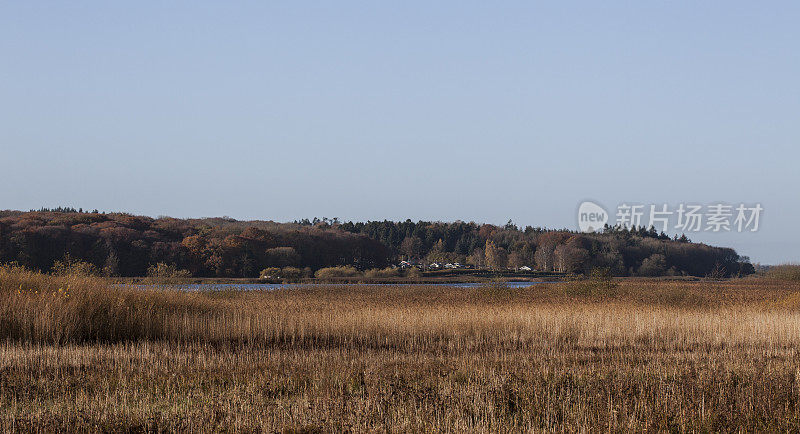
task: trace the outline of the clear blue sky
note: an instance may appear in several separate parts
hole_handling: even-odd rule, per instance
[[[26,209],[61,205],[177,217],[229,215],[236,218],[287,221],[316,215],[348,220],[391,219],[468,220],[575,228],[577,202],[589,197],[612,208],[621,202],[761,202],[765,209],[759,233],[698,234],[690,238],[734,247],[758,262],[799,261],[800,179],[800,4],[796,2],[503,2],[490,6],[485,2],[195,2],[63,2],[9,1],[0,3],[0,209]]]

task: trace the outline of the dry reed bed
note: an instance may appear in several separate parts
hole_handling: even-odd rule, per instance
[[[524,350],[495,350],[451,352],[447,354],[369,349],[251,349],[225,350],[200,344],[138,343],[132,344],[59,346],[19,344],[0,346],[0,430],[85,430],[273,431],[299,428],[332,432],[385,430],[406,431],[628,431],[795,431],[800,429],[797,367],[800,357],[790,349],[764,351],[728,348],[721,350],[676,352],[654,351],[643,346],[609,352],[561,344],[557,349],[547,342]]]
[[[778,347],[794,346],[800,338],[800,285],[756,279],[732,283],[629,281],[616,288],[602,288],[573,296],[568,285],[540,285],[528,289],[412,287],[321,287],[267,291],[213,293],[115,288],[98,279],[75,277],[52,277],[17,269],[4,268],[0,270],[0,337],[21,342],[75,343],[86,342],[129,342],[147,340],[264,346],[320,347],[359,346],[421,350],[475,349],[482,347],[523,348],[537,342],[567,342],[573,345],[611,347],[645,343],[650,346],[677,349],[696,346],[751,345]]]
[[[263,292],[196,293],[115,288],[98,279],[48,276],[8,267],[0,269],[0,382],[0,430],[178,430],[202,432],[211,430],[260,431],[303,429],[337,432],[383,430],[410,431],[732,431],[800,431],[800,283],[754,278],[722,282],[672,282],[641,279],[621,281],[617,287],[587,282],[537,286],[529,289],[413,287],[321,287]]]

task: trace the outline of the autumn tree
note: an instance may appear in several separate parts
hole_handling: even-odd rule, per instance
[[[419,237],[415,236],[411,236],[404,239],[401,245],[400,250],[406,257],[410,259],[419,258],[423,255],[424,250],[422,241]]]
[[[659,276],[664,274],[666,270],[666,259],[664,255],[660,254],[653,254],[644,260],[637,273],[642,276]]]
[[[496,245],[492,240],[488,239],[485,245],[484,253],[486,261],[486,265],[493,270],[500,270],[506,268],[508,261],[508,256],[506,250]]]
[[[514,268],[517,269],[523,266],[530,266],[534,264],[535,260],[534,258],[535,248],[532,243],[526,242],[521,243],[517,243],[509,254],[509,265]]]
[[[473,251],[466,259],[467,263],[472,265],[477,268],[484,268],[486,265],[484,250],[480,247],[476,247]]]
[[[553,254],[555,267],[556,271],[570,273],[579,273],[583,271],[586,260],[588,257],[588,250],[572,244],[563,244],[556,247]]]

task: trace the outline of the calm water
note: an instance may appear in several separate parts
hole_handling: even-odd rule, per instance
[[[367,285],[365,284],[184,284],[182,285],[132,285],[130,286],[145,288],[164,288],[177,289],[189,291],[212,291],[235,290],[262,290],[285,289],[320,286],[338,286],[345,287],[350,286]],[[487,283],[434,283],[432,284],[422,284],[426,286],[442,286],[447,287],[470,288],[479,287]],[[524,288],[548,282],[505,282],[506,286],[510,288]],[[367,284],[370,286],[412,286],[420,284]]]

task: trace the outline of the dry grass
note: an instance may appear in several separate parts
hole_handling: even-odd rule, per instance
[[[767,277],[785,280],[800,281],[800,265],[796,264],[783,264],[771,268],[766,272]]]
[[[111,288],[99,279],[48,276],[7,268],[0,270],[0,380],[0,429],[79,429],[94,431],[159,429],[198,431],[229,429],[237,431],[314,430],[574,431],[743,430],[797,431],[800,427],[800,354],[800,283],[762,278],[722,282],[668,282],[642,279],[621,281],[618,285],[594,285],[590,282],[537,286],[529,289],[413,287],[321,287],[263,292],[196,293]]]

